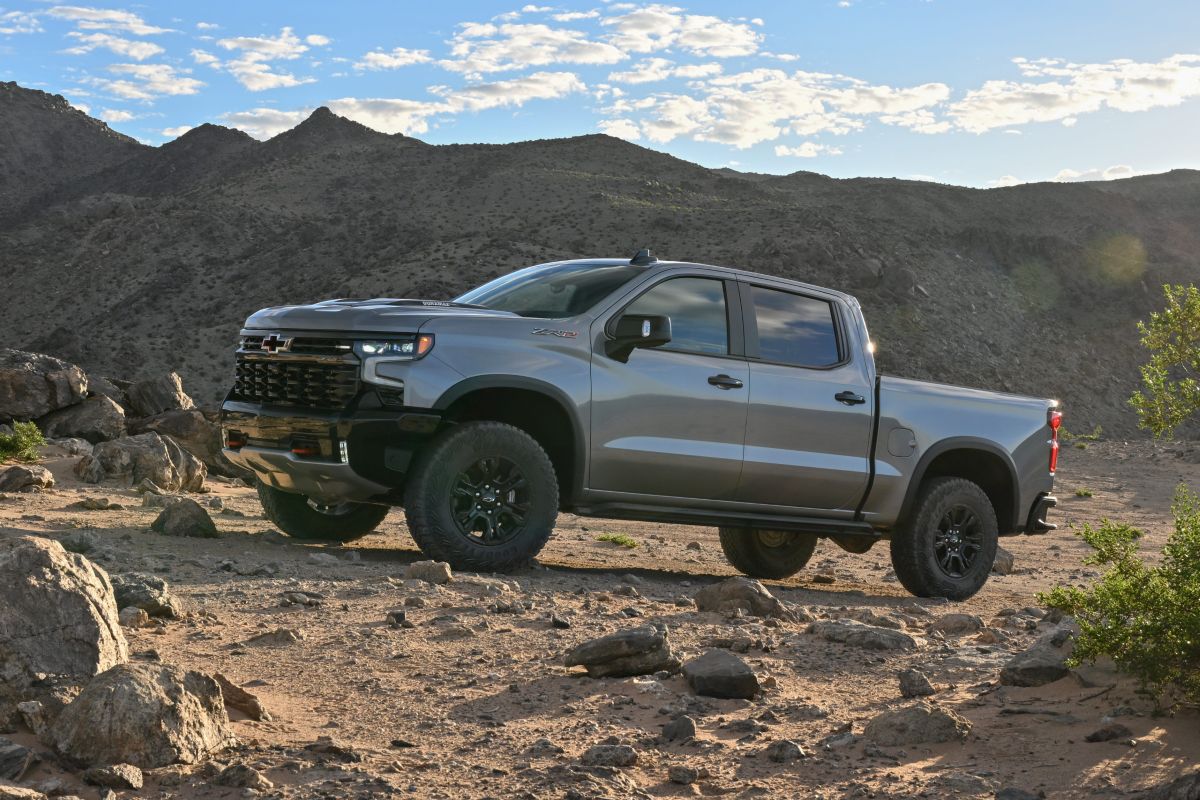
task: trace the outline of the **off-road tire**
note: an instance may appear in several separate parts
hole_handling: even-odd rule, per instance
[[[940,597],[955,601],[967,600],[983,587],[992,569],[998,544],[998,526],[995,511],[989,498],[977,484],[961,478],[940,477],[929,480],[922,486],[909,520],[894,532],[891,541],[891,559],[897,578],[908,591],[920,597]],[[950,575],[939,562],[938,538],[940,524],[959,509],[968,510],[977,520],[978,548],[968,568],[956,570],[962,575]]]
[[[441,433],[422,452],[408,480],[405,498],[406,517],[411,536],[424,554],[433,559],[447,562],[456,570],[480,572],[507,572],[525,565],[542,550],[555,526],[558,508],[558,483],[552,463],[538,442],[521,429],[504,423],[481,421],[457,425]],[[500,459],[517,468],[527,483],[525,522],[510,539],[496,544],[486,544],[466,533],[455,518],[453,495],[460,479],[485,459]]]
[[[747,576],[763,579],[782,579],[792,576],[804,568],[814,553],[818,537],[810,534],[742,528],[719,527],[719,536],[722,548],[728,561],[733,567]],[[773,539],[781,540],[780,544],[772,546],[769,542]]]
[[[280,490],[259,482],[256,487],[266,517],[288,535],[298,539],[347,543],[368,535],[384,520],[390,510],[387,506],[362,503],[347,503],[345,512],[335,514],[323,513],[309,505],[309,498],[303,495]]]

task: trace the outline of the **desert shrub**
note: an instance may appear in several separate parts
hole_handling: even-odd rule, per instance
[[[1103,432],[1101,425],[1096,425],[1090,433],[1084,434],[1076,434],[1069,431],[1065,428],[1060,429],[1060,438],[1067,442],[1094,442],[1099,440]]]
[[[1139,424],[1159,436],[1168,436],[1200,408],[1200,330],[1200,289],[1193,285],[1164,285],[1166,305],[1163,310],[1151,313],[1149,322],[1138,322],[1142,345],[1150,351],[1150,360],[1140,368],[1144,389],[1134,392],[1129,401],[1139,415]]]
[[[638,548],[639,544],[635,539],[625,534],[604,533],[606,534],[601,534],[596,537],[597,541],[615,544],[628,549]]]
[[[1086,524],[1077,532],[1094,550],[1084,562],[1108,568],[1100,578],[1088,588],[1060,587],[1038,597],[1043,604],[1075,617],[1081,629],[1072,658],[1074,663],[1091,662],[1103,656],[1111,657],[1119,669],[1138,678],[1145,687],[1159,696],[1173,688],[1192,702],[1200,701],[1200,496],[1180,485],[1172,506],[1175,523],[1158,565],[1149,565],[1137,551],[1142,532],[1128,525],[1105,520],[1097,528]]]
[[[38,448],[45,444],[45,440],[39,428],[32,422],[15,422],[12,426],[14,432],[10,434],[0,434],[0,462],[15,460],[28,461],[35,461],[38,457]]]

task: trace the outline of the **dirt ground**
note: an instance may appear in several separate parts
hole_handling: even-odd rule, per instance
[[[718,796],[788,798],[990,797],[1006,787],[1054,798],[1121,797],[1179,774],[1200,761],[1200,713],[1179,707],[1160,714],[1133,682],[1100,667],[1037,689],[1000,686],[999,666],[1036,638],[1036,593],[1059,584],[1082,584],[1096,574],[1080,563],[1086,549],[1071,527],[1108,517],[1130,521],[1146,531],[1146,550],[1157,551],[1170,531],[1170,497],[1179,481],[1200,489],[1200,460],[1183,445],[1102,442],[1064,450],[1057,486],[1056,532],[1001,541],[1017,560],[1014,574],[994,575],[980,594],[961,605],[913,600],[891,576],[886,544],[856,556],[823,541],[809,567],[794,579],[766,584],[775,595],[819,618],[884,615],[922,643],[914,652],[860,650],[805,634],[806,624],[698,613],[690,600],[701,586],[730,575],[713,529],[562,517],[538,565],[509,576],[459,576],[442,587],[402,578],[407,564],[420,559],[398,510],[374,534],[346,548],[306,544],[274,533],[251,489],[212,483],[220,539],[178,539],[149,531],[157,512],[131,491],[79,484],[71,474],[72,457],[48,459],[59,484],[43,494],[0,497],[0,535],[35,535],[92,543],[90,557],[110,572],[145,571],[161,575],[192,609],[187,619],[127,633],[134,654],[226,676],[260,697],[272,720],[256,721],[234,714],[239,747],[218,756],[220,764],[245,763],[261,771],[274,786],[258,793],[270,797],[586,798]],[[696,697],[680,676],[597,680],[562,665],[564,653],[583,640],[649,621],[665,623],[685,660],[715,645],[740,648],[767,688],[754,702]],[[836,735],[861,730],[878,713],[913,702],[900,697],[897,674],[909,665],[924,669],[939,691],[932,699],[974,723],[966,743],[886,748]],[[215,786],[211,764],[148,772],[146,788],[127,797],[257,797],[256,790]],[[640,757],[632,768],[583,767],[579,755],[591,745],[607,741],[634,745]],[[948,638],[927,629],[933,619],[954,610],[978,615],[990,626],[982,633]],[[48,761],[24,780],[61,780],[60,791],[95,799],[97,791]],[[682,710],[697,721],[698,734],[689,741],[662,742],[661,727]],[[1134,741],[1084,742],[1112,714],[1133,731]],[[773,763],[763,751],[782,738],[801,744],[808,756],[788,763]],[[109,498],[123,509],[86,511],[71,505],[89,496]],[[694,767],[702,777],[688,786],[668,781],[669,767]],[[286,591],[314,592],[316,606],[280,605]],[[603,533],[626,533],[636,548],[596,540]],[[414,627],[391,627],[387,613],[400,607]],[[272,643],[250,639],[279,629],[295,632]],[[27,731],[10,737],[31,746],[35,740]],[[552,614],[571,623],[566,629],[551,625]],[[311,746],[329,736],[337,746]]]

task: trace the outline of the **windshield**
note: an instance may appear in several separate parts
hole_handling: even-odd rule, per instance
[[[456,302],[474,304],[495,310],[508,311],[525,317],[546,318],[564,318],[583,313],[646,268],[626,264],[608,265],[589,263],[564,263],[530,267],[505,275],[456,298]]]

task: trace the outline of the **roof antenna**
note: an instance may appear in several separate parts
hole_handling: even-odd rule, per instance
[[[647,247],[638,251],[634,257],[630,260],[630,264],[636,266],[646,266],[657,262],[658,260]]]

